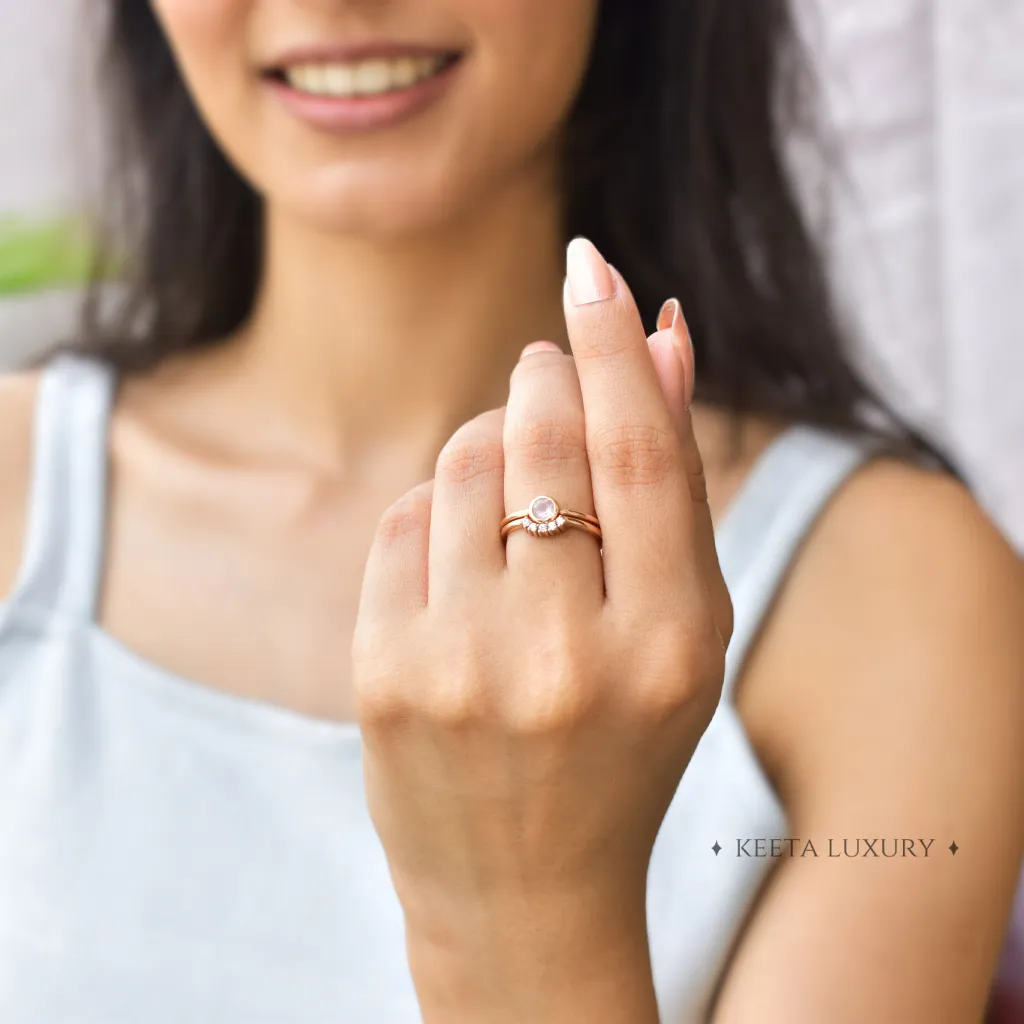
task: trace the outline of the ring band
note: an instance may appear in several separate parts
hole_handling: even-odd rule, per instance
[[[580,529],[600,540],[603,536],[599,520],[594,516],[582,512],[562,508],[550,496],[540,495],[532,500],[528,509],[518,511],[505,516],[501,522],[501,538],[506,538],[510,532],[518,528],[536,537],[548,537],[557,535],[570,528]]]

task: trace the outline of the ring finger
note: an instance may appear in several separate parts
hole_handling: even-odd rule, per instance
[[[560,507],[594,515],[594,509],[582,395],[574,361],[551,342],[528,346],[512,374],[503,432],[505,460],[505,514],[526,510],[537,496],[550,496]],[[599,540],[585,531],[571,527],[553,536],[532,536],[520,527],[509,532],[506,543],[506,558],[510,571],[526,570],[530,584],[564,589],[568,580],[579,597],[601,602],[604,595],[603,568]]]

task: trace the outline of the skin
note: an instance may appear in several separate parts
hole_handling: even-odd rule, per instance
[[[658,822],[716,702],[732,613],[718,574],[710,530],[778,423],[745,419],[740,463],[727,462],[725,412],[684,402],[693,375],[682,325],[645,339],[626,286],[588,249],[590,283],[614,281],[611,298],[576,306],[583,282],[564,293],[556,131],[581,76],[597,6],[590,0],[323,2],[288,0],[159,0],[154,4],[202,110],[225,149],[267,197],[268,266],[256,310],[247,326],[217,351],[171,358],[154,376],[122,385],[111,431],[111,527],[99,625],[142,655],[193,681],[317,716],[361,719],[369,801],[407,915],[409,958],[426,1021],[657,1021],[644,927],[644,868]],[[957,838],[961,853],[924,862],[779,860],[739,939],[714,1012],[716,1022],[967,1021],[980,1017],[1024,846],[1023,582],[1019,562],[964,489],[938,474],[879,459],[845,484],[803,546],[739,682],[738,710],[798,837],[915,835]],[[473,48],[456,89],[418,121],[374,136],[343,140],[293,122],[264,91],[257,72],[292,44],[370,37]],[[26,375],[0,381],[0,594],[10,588],[21,557],[36,380]],[[539,543],[518,533],[501,546],[496,523],[543,491],[602,517],[606,556],[582,532]],[[519,361],[524,342],[544,337],[568,356],[543,345]],[[614,772],[615,788],[593,786],[594,774]]]

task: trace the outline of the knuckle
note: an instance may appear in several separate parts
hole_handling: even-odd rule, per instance
[[[462,680],[442,687],[435,687],[425,698],[424,716],[436,727],[449,731],[459,731],[479,724],[487,717],[488,705],[480,686],[468,680]]]
[[[419,687],[417,705],[423,718],[435,728],[448,731],[458,731],[483,722],[489,712],[489,695],[485,681],[490,675],[487,647],[471,625],[468,629],[456,630],[450,628],[451,619],[437,623],[431,645],[434,652],[433,669],[427,682]]]
[[[503,474],[504,465],[503,447],[497,439],[472,430],[460,428],[446,444],[439,454],[436,465],[436,475],[455,485],[471,483],[478,478]]]
[[[600,684],[596,673],[591,670],[578,645],[561,637],[539,645],[535,657],[520,684],[515,689],[506,709],[506,725],[515,734],[529,736],[567,732],[582,723],[596,707],[600,691]]]
[[[352,646],[352,690],[360,721],[380,728],[417,722],[440,731],[449,731],[481,723],[489,711],[489,696],[484,681],[488,675],[476,644],[462,636],[457,643],[438,646],[434,632],[412,627],[405,646],[396,648],[393,631],[359,624],[354,632]],[[424,675],[424,664],[430,667]]]
[[[353,692],[357,718],[362,727],[379,730],[396,726],[408,718],[407,705],[389,690],[370,687],[360,687]]]
[[[389,544],[394,543],[412,534],[416,534],[429,529],[432,503],[431,491],[425,486],[420,486],[408,492],[386,509],[378,523],[378,534],[382,542]]]
[[[379,728],[392,726],[408,718],[408,707],[405,695],[397,682],[397,676],[386,673],[360,671],[355,662],[352,680],[352,694],[357,717],[361,725]]]
[[[660,483],[679,471],[681,459],[676,439],[671,431],[654,425],[637,424],[617,426],[596,431],[592,439],[590,460],[595,469],[615,483],[627,487],[639,487]]]
[[[582,417],[557,419],[527,417],[510,427],[506,444],[506,456],[526,468],[546,467],[556,471],[579,463],[587,459],[585,428]]]
[[[695,613],[678,615],[663,631],[667,636],[665,643],[671,657],[690,689],[699,690],[713,685],[720,679],[724,666],[724,650],[710,608],[705,608]]]
[[[595,702],[593,692],[581,684],[564,682],[559,685],[553,684],[547,688],[534,687],[528,695],[523,695],[511,702],[506,713],[506,726],[513,734],[526,737],[565,733],[582,723],[587,717]]]
[[[723,647],[714,628],[690,630],[678,623],[669,623],[657,629],[650,630],[644,640],[644,668],[637,674],[642,680],[636,691],[642,714],[661,720],[680,711],[712,706],[717,703],[725,668]]]
[[[725,650],[718,631],[713,625],[710,625],[686,644],[686,654],[682,662],[688,691],[694,697],[718,693],[722,684],[725,668]]]

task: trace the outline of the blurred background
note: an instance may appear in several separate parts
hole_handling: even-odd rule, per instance
[[[826,200],[832,226],[830,256],[834,281],[853,330],[857,357],[872,383],[917,427],[952,453],[985,506],[1019,551],[1024,553],[1024,336],[1021,324],[1024,277],[1024,0],[797,0],[842,161]],[[54,340],[72,335],[87,251],[82,216],[98,183],[99,128],[92,99],[96,61],[85,19],[98,10],[92,0],[0,1],[0,366],[14,366]],[[1013,989],[1013,962],[1024,976],[1024,951],[1010,935],[1003,992]],[[807,177],[808,202],[821,203],[820,181]],[[998,1020],[1024,1020],[1024,993],[1019,1014],[1004,1009]],[[1017,917],[1024,935],[1024,904]]]
[[[1024,274],[1024,0],[798,0],[843,164],[829,195],[833,275],[853,328],[858,355],[872,382],[919,428],[953,454],[991,514],[1024,553],[1024,335],[1019,298]],[[18,362],[58,336],[72,334],[85,248],[78,215],[96,189],[98,133],[92,96],[96,62],[85,18],[98,12],[88,0],[47,0],[43,3],[0,2],[0,366]],[[817,177],[806,186],[818,202]]]

